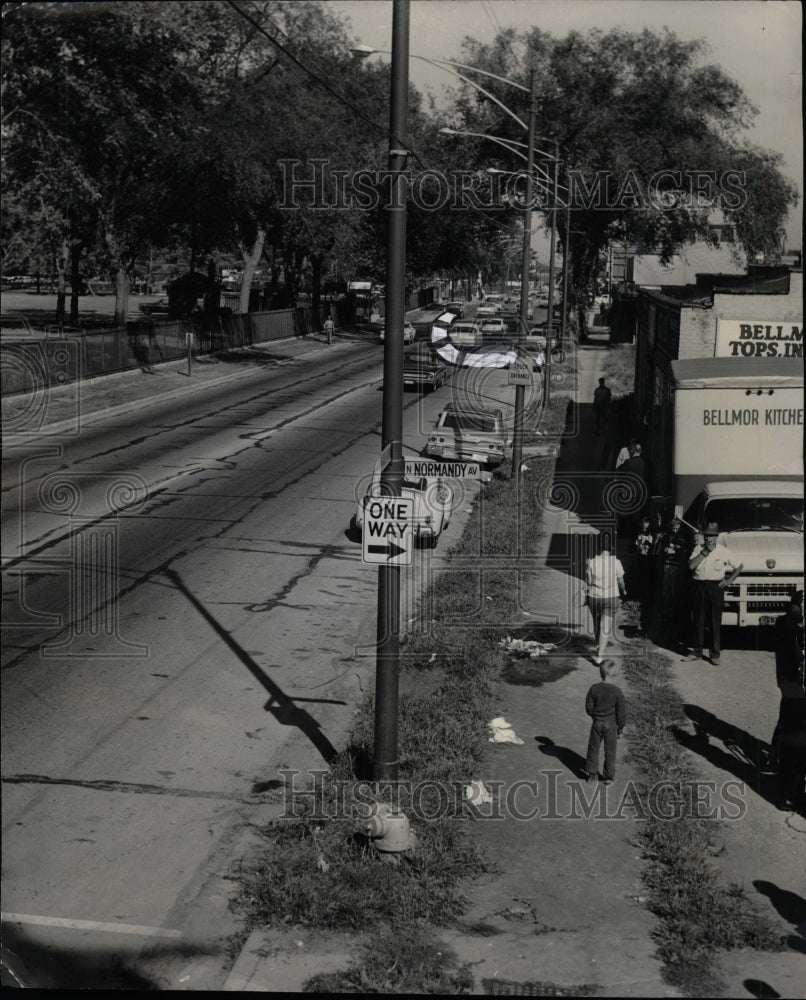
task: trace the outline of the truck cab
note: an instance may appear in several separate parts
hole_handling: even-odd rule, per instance
[[[654,462],[670,460],[675,510],[687,522],[692,536],[708,522],[718,523],[723,541],[744,569],[726,592],[722,620],[725,625],[752,626],[769,624],[785,610],[790,593],[803,588],[803,366],[791,359],[714,357],[672,361],[673,435],[666,448],[655,447]],[[664,422],[669,414],[669,407],[654,407]]]
[[[701,529],[706,523],[716,522],[720,529],[719,539],[743,567],[742,572],[726,591],[722,621],[726,625],[751,626],[772,624],[786,609],[792,592],[803,589],[804,567],[803,547],[804,503],[801,483],[791,481],[756,480],[733,480],[706,484],[684,515],[692,546],[694,542],[694,528]]]

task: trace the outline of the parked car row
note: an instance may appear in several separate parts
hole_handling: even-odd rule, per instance
[[[414,326],[410,322],[406,321],[403,328],[403,341],[404,345],[413,343],[416,337],[416,331]],[[379,342],[383,342],[385,338],[385,323],[382,319],[379,334]]]
[[[436,468],[436,475],[418,476],[407,475],[402,486],[402,495],[413,502],[412,532],[419,547],[435,548],[443,531],[448,527],[454,500],[449,475],[440,476],[441,462],[463,462],[476,464],[487,470],[494,470],[510,456],[511,444],[502,410],[482,405],[447,403],[440,412],[430,433],[423,452]],[[404,388],[430,392],[444,385],[449,375],[449,368],[439,355],[422,344],[422,349],[406,354],[403,372]],[[376,470],[367,488],[358,500],[350,528],[358,534],[362,533],[367,508],[373,498],[381,495],[380,473]],[[465,324],[476,334],[478,330],[475,324]]]

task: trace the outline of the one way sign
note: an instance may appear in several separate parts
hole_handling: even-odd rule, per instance
[[[373,497],[368,499],[364,510],[362,558],[364,562],[389,565],[410,565],[413,560],[413,499],[404,497]]]

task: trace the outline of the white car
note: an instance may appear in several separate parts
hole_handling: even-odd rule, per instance
[[[483,319],[479,324],[480,329],[483,340],[497,340],[506,339],[508,332],[504,319],[500,318],[491,318]]]
[[[472,349],[478,346],[482,341],[481,331],[478,324],[470,322],[459,321],[452,324],[448,329],[449,339],[454,346],[459,349]]]
[[[404,345],[413,343],[416,337],[416,331],[414,327],[410,322],[406,321],[403,328],[403,341]],[[385,324],[380,327],[379,339],[382,343],[385,338]]]
[[[402,486],[401,495],[413,501],[412,532],[417,545],[424,548],[435,548],[442,533],[448,526],[453,505],[453,492],[449,484],[439,477],[405,477]],[[374,498],[383,496],[380,480],[380,473],[376,472],[364,496],[358,500],[356,510],[351,527],[357,534],[362,534],[366,508]]]

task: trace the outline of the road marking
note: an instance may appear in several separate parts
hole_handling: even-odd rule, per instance
[[[1,912],[0,919],[7,924],[11,922],[41,926],[62,927],[73,929],[99,931],[151,937],[177,939],[183,936],[183,931],[148,926],[73,919],[14,913]]]

